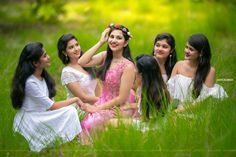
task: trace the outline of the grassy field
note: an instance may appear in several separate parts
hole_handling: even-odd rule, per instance
[[[153,0],[147,2],[143,0],[137,1],[127,0],[129,1],[115,1],[111,3],[108,1],[69,1],[64,7],[67,14],[60,16],[60,22],[47,24],[38,21],[29,15],[29,11],[24,11],[30,8],[30,5],[24,1],[20,2],[10,2],[0,5],[0,100],[0,122],[1,126],[0,131],[0,156],[115,156],[119,157],[124,156],[197,156],[236,156],[236,95],[235,76],[236,68],[235,64],[236,54],[236,31],[235,27],[236,23],[236,4],[229,1],[223,3],[211,1],[175,1],[161,0],[157,2]],[[101,32],[110,22],[122,24],[129,28],[134,37],[130,42],[130,46],[133,57],[141,53],[150,54],[152,51],[153,41],[156,34],[163,32],[169,32],[175,36],[176,40],[178,59],[183,59],[183,51],[188,36],[194,33],[202,33],[206,35],[210,42],[212,50],[212,64],[215,68],[217,73],[217,83],[223,86],[230,97],[223,101],[210,98],[203,102],[197,107],[182,114],[168,113],[164,118],[160,118],[157,122],[157,129],[146,132],[142,132],[132,127],[122,125],[117,128],[110,128],[106,131],[98,134],[97,138],[95,138],[93,146],[83,146],[78,144],[76,140],[61,146],[56,145],[43,151],[38,154],[29,151],[28,144],[22,136],[13,133],[12,129],[13,119],[16,111],[12,108],[9,95],[10,91],[11,81],[20,53],[24,45],[32,41],[41,41],[51,58],[52,65],[48,70],[52,75],[56,81],[57,87],[57,93],[56,100],[61,100],[66,98],[65,91],[60,82],[60,74],[63,66],[57,55],[56,44],[59,37],[65,33],[73,33],[79,38],[79,42],[84,52],[93,45],[100,37]]]

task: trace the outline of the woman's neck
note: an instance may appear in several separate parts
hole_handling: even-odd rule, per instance
[[[166,74],[165,65],[166,59],[157,59],[159,66],[160,66],[161,74]]]
[[[78,60],[71,60],[68,64],[68,66],[75,67],[79,67],[77,66],[81,67],[80,66],[77,61]]]
[[[119,59],[123,58],[123,54],[122,56],[123,52],[123,49],[122,51],[112,52],[113,54],[113,59]]]
[[[164,66],[167,59],[168,58],[161,58],[163,59],[157,58],[157,60],[160,66]]]
[[[198,61],[196,60],[186,60],[186,63],[192,68],[197,68],[198,64]]]
[[[41,75],[42,75],[43,69],[35,69],[35,73],[34,71],[33,75],[40,80],[42,80],[43,79]]]
[[[194,78],[194,76],[195,76],[198,64],[199,63],[192,61],[194,60],[185,60],[185,69],[184,67],[185,71],[184,69],[184,75],[189,77]]]

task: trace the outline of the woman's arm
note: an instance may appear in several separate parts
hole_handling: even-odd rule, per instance
[[[101,65],[103,62],[103,57],[106,53],[106,51],[103,51],[103,52],[96,55],[95,54],[100,47],[103,46],[104,43],[107,42],[108,38],[108,33],[110,30],[110,28],[108,28],[104,30],[99,41],[79,58],[78,63],[79,64],[84,67],[90,67],[98,65]]]
[[[130,93],[131,88],[132,88],[135,76],[135,69],[133,64],[130,64],[125,68],[121,77],[121,80],[119,93],[118,97],[115,98],[110,101],[107,102],[101,105],[97,106],[98,108],[98,110],[102,110],[111,108],[115,106],[122,105],[125,103]]]
[[[172,77],[179,73],[178,71],[179,67],[183,64],[183,61],[178,61],[175,65],[173,69],[172,70],[171,77]]]
[[[71,83],[70,83],[66,85],[69,90],[70,90],[73,95],[79,98],[85,103],[94,104],[98,99],[98,97],[94,96],[90,96],[85,93],[81,88],[80,84],[77,82],[73,82]]]
[[[134,69],[134,65],[132,64],[133,65],[128,65],[124,70],[121,78],[121,82],[120,86],[119,95],[115,98],[103,104],[96,106],[86,106],[85,109],[86,111],[91,112],[97,112],[101,110],[104,110],[109,109],[115,106],[123,105],[126,101],[130,93],[130,91],[132,87],[134,81],[135,75]]]
[[[98,97],[100,97],[102,92],[102,81],[98,79],[96,79],[97,83],[95,90],[95,95]]]
[[[120,109],[121,111],[125,110],[134,109],[138,109],[137,103],[126,103],[126,104],[121,106]]]
[[[212,66],[208,74],[204,83],[208,88],[213,87],[215,83],[216,75],[216,74],[215,70]]]
[[[73,97],[75,98],[71,98],[63,101],[54,102],[53,105],[48,109],[51,110],[55,110],[60,108],[65,107],[77,102],[79,104],[83,103],[78,99],[80,98],[77,97]]]
[[[53,110],[57,109],[70,105],[74,103],[77,103],[79,105],[83,105],[83,102],[77,97],[76,97],[69,99],[63,101],[55,102],[46,95],[44,91],[42,91],[39,84],[33,80],[34,81],[30,80],[26,82],[26,88],[25,86],[26,95],[30,97],[36,104],[41,104],[45,106],[47,110]]]

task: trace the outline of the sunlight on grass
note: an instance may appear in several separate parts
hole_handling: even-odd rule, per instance
[[[0,130],[0,156],[63,156],[61,153],[65,156],[126,156],[197,156],[235,156],[236,152],[236,129],[235,125],[236,113],[236,87],[235,83],[236,79],[235,75],[236,69],[235,63],[236,55],[236,31],[235,27],[236,5],[232,3],[227,3],[222,1],[178,0],[139,0],[116,1],[104,0],[81,1],[69,0],[64,7],[66,13],[59,16],[59,22],[50,24],[43,23],[30,14],[30,9],[32,6],[25,1],[11,1],[0,5],[0,32],[1,36],[0,41],[0,99],[0,111],[1,115],[0,122],[3,126]],[[121,125],[117,128],[110,127],[107,131],[100,132],[94,140],[93,146],[83,146],[76,141],[64,145],[60,147],[56,146],[45,150],[39,154],[30,152],[26,140],[18,134],[13,134],[12,128],[13,120],[16,111],[12,108],[9,93],[10,93],[11,81],[21,50],[26,43],[34,41],[40,41],[44,43],[44,47],[51,58],[51,66],[48,70],[55,80],[57,92],[56,100],[62,100],[66,98],[66,93],[64,88],[61,84],[60,76],[63,65],[57,55],[57,51],[56,44],[58,39],[62,34],[69,33],[75,34],[78,38],[83,51],[87,50],[99,40],[101,33],[107,26],[110,22],[122,24],[128,27],[133,37],[129,43],[133,57],[142,53],[151,54],[153,47],[153,41],[157,33],[165,32],[169,32],[174,35],[176,42],[176,47],[178,59],[183,59],[184,54],[183,51],[188,37],[194,33],[204,33],[209,39],[212,50],[212,59],[211,64],[215,67],[218,83],[224,87],[230,97],[223,101],[210,98],[205,101],[199,106],[184,113],[177,114],[173,112],[168,113],[166,116],[157,120],[157,129],[145,133],[131,126],[127,126]],[[106,50],[106,45],[101,48],[101,50]],[[224,79],[231,79],[231,81],[224,81]]]

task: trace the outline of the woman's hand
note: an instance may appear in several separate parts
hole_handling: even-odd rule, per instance
[[[76,104],[80,107],[82,107],[80,106],[84,104],[80,99],[76,97],[77,99]]]
[[[109,36],[108,35],[109,30],[110,32],[110,28],[106,28],[102,33],[101,37],[99,42],[102,44],[105,44],[103,43],[107,42]]]
[[[130,105],[131,104],[127,103],[121,106],[120,107],[120,111],[124,111],[130,109]]]
[[[80,107],[83,111],[90,112],[98,112],[99,111],[97,107],[93,105],[91,105],[87,103],[84,103],[80,105]]]
[[[121,117],[122,112],[121,111],[120,107],[115,106],[111,109],[113,112],[113,117]]]
[[[184,104],[179,104],[177,108],[178,109],[175,109],[176,114],[177,113],[180,113],[185,111],[185,109],[183,105]]]

